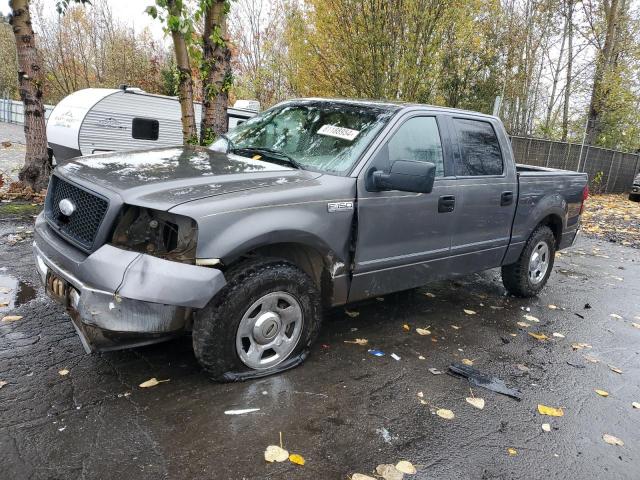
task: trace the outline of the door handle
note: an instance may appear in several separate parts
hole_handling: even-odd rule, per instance
[[[509,191],[508,191],[501,193],[501,200],[500,205],[503,206],[511,205],[513,202],[513,192]]]
[[[453,212],[455,207],[455,196],[451,195],[440,196],[438,203],[438,213],[446,213]]]

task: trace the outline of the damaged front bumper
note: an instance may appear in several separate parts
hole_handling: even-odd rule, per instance
[[[223,273],[217,269],[180,263],[105,245],[89,255],[84,254],[60,238],[47,224],[41,214],[36,221],[33,249],[36,266],[49,296],[65,306],[87,352],[119,349],[159,342],[178,335],[190,326],[193,311],[204,307],[209,301],[226,283]]]

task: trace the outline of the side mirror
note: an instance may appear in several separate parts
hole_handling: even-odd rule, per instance
[[[394,190],[418,193],[429,193],[432,191],[435,178],[436,168],[435,164],[428,162],[398,160],[393,163],[388,174],[374,168],[368,171],[367,180],[367,189],[370,191],[377,191]]]

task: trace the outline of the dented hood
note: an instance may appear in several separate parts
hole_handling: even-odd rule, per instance
[[[57,166],[57,175],[71,179],[82,179],[84,184],[94,184],[119,194],[125,203],[165,210],[185,202],[241,191],[276,186],[281,187],[306,181],[319,177],[319,173],[300,170],[266,161],[254,160],[245,157],[217,152],[201,147],[179,147],[111,153],[79,157]]]

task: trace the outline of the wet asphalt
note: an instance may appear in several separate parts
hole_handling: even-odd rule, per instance
[[[275,377],[237,384],[214,384],[200,372],[187,337],[168,343],[126,351],[86,356],[66,314],[44,295],[32,265],[29,223],[0,220],[0,284],[10,290],[2,299],[11,305],[0,309],[0,315],[22,315],[22,320],[0,323],[0,381],[8,382],[0,390],[0,479],[347,479],[356,472],[372,475],[376,465],[408,460],[418,467],[418,474],[404,478],[435,479],[531,479],[535,478],[640,479],[640,411],[631,404],[640,400],[640,329],[631,325],[640,322],[640,250],[583,238],[569,251],[562,251],[546,290],[537,298],[524,300],[507,297],[495,270],[351,306],[355,318],[340,309],[329,314],[311,356],[303,366]],[[472,394],[485,399],[486,407],[479,411],[464,401],[471,394],[467,381],[446,374],[433,375],[428,368],[446,371],[449,363],[472,359],[475,368],[496,376],[523,393],[522,402],[476,387]],[[304,456],[307,464],[265,463],[262,453],[269,444],[279,444],[279,431],[286,449]],[[564,417],[544,417],[536,411],[538,403],[563,408]],[[258,412],[237,416],[224,415],[227,409],[260,408]],[[137,386],[152,377],[169,381],[145,390]],[[453,410],[455,418],[447,421],[433,413],[438,407]],[[602,440],[605,432],[624,440],[624,446],[609,445]],[[6,240],[13,231],[25,238],[12,245]],[[357,338],[368,339],[368,347],[343,342]],[[526,332],[545,333],[550,339],[539,341]],[[417,335],[415,328],[429,327],[431,335]],[[592,347],[574,351],[572,343],[586,343]],[[367,348],[381,349],[386,356],[374,357]],[[596,394],[594,388],[608,391],[607,399]],[[543,422],[552,425],[549,433],[540,429]],[[524,319],[524,314],[535,316],[539,322]]]

